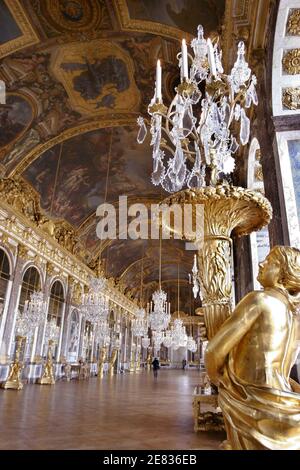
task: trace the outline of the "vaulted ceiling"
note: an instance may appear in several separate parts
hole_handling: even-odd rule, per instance
[[[7,85],[7,106],[0,109],[0,169],[3,176],[21,176],[40,194],[42,208],[49,217],[66,221],[75,229],[84,249],[82,255],[87,263],[95,262],[100,253],[108,275],[118,279],[138,297],[140,293],[140,279],[143,270],[144,298],[148,298],[158,282],[159,241],[133,240],[117,240],[102,244],[96,236],[96,209],[101,202],[112,202],[117,208],[119,195],[127,195],[130,202],[157,202],[164,198],[164,192],[151,184],[151,150],[149,137],[142,146],[136,143],[136,120],[139,115],[147,116],[147,106],[153,95],[154,72],[157,58],[161,58],[163,63],[163,90],[166,103],[170,101],[174,86],[178,80],[177,56],[181,38],[195,36],[197,24],[203,24],[206,35],[222,34],[225,66],[231,63],[236,42],[241,38],[247,41],[250,50],[260,46],[254,42],[253,21],[258,13],[259,0],[245,1],[202,0],[0,0],[0,77]],[[163,261],[162,278],[164,287],[172,298],[175,310],[179,272],[182,308],[192,311],[200,305],[191,301],[191,288],[188,283],[188,274],[192,268],[193,252],[186,251],[183,241],[163,241],[162,256]]]

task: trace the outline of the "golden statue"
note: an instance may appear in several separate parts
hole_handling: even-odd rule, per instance
[[[118,350],[116,349],[115,348],[112,352],[109,364],[109,375],[112,376],[114,375],[114,366],[117,359]]]
[[[38,379],[37,383],[41,385],[54,385],[55,383],[55,379],[53,365],[53,352],[52,348],[54,344],[54,340],[49,340],[48,343],[48,347],[46,363],[45,363],[43,372],[41,378]]]
[[[265,289],[261,291],[254,291],[245,296],[209,343],[205,356],[206,369],[212,382],[219,386],[219,404],[223,412],[228,440],[226,448],[238,450],[245,449],[300,450],[300,385],[288,377],[298,355],[297,342],[299,338],[299,321],[298,308],[300,304],[300,251],[295,248],[276,246],[271,251],[264,262],[259,265],[258,280]]]

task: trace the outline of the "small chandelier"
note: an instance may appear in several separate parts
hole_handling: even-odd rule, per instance
[[[91,279],[89,292],[82,295],[82,301],[81,312],[85,319],[93,324],[97,323],[102,320],[106,320],[108,316],[109,312],[109,300],[103,293],[104,288],[106,283],[106,279],[102,277],[98,278],[93,278]]]
[[[143,348],[146,349],[150,346],[150,338],[148,336],[144,336],[141,341],[142,345]]]
[[[60,327],[58,326],[55,318],[52,318],[51,320],[47,322],[46,327],[45,336],[46,340],[50,341],[54,341],[54,342],[58,341],[59,334],[60,330]]]
[[[210,39],[205,40],[203,27],[199,24],[197,37],[191,42],[193,56],[189,54],[185,40],[183,40],[181,52],[178,56],[181,75],[181,84],[175,89],[176,94],[168,110],[163,103],[161,87],[162,81],[162,72],[160,60],[157,64],[155,94],[148,108],[148,112],[151,117],[151,145],[153,149],[153,161],[152,184],[161,186],[168,192],[177,192],[186,186],[190,188],[202,188],[207,184],[215,186],[221,178],[232,173],[235,167],[234,155],[240,146],[248,143],[250,135],[250,121],[245,111],[253,104],[257,105],[258,101],[255,87],[257,80],[252,73],[245,59],[245,46],[243,42],[238,43],[237,59],[229,75],[224,74],[222,63],[222,52],[218,46],[218,41],[213,45]],[[138,117],[139,130],[137,140],[142,144],[148,132],[143,117]],[[201,90],[205,84],[204,96]],[[200,103],[201,109],[200,116],[198,109]]]
[[[17,333],[23,336],[31,336],[36,328],[42,323],[46,316],[47,304],[44,300],[44,295],[42,291],[39,292],[35,291],[30,295],[30,300],[26,300],[24,306],[23,312],[18,311],[17,328]]]
[[[144,308],[141,308],[137,310],[136,314],[136,318],[133,320],[132,325],[132,332],[134,336],[138,337],[142,337],[147,336],[148,330],[148,321],[146,317],[146,312]]]
[[[102,319],[97,321],[95,328],[95,338],[97,343],[104,347],[109,346],[109,345],[111,341],[110,337],[111,331],[107,319]]]
[[[153,331],[157,332],[161,332],[167,328],[169,324],[171,318],[170,311],[170,304],[167,300],[167,294],[161,288],[154,292],[152,296],[152,302],[150,302],[150,310],[149,317],[150,327]]]

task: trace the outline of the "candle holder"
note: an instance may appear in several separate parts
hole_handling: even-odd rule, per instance
[[[112,376],[114,375],[114,366],[117,358],[118,350],[119,349],[114,349],[112,352],[109,364],[109,375]]]
[[[39,378],[37,383],[41,385],[54,385],[55,383],[54,371],[53,364],[53,350],[54,340],[49,340],[48,343],[47,359],[45,364],[43,373],[41,378]]]
[[[17,335],[16,340],[17,345],[16,348],[15,358],[12,364],[11,363],[9,374],[7,380],[1,384],[1,388],[6,389],[12,389],[19,390],[23,389],[23,385],[21,381],[21,373],[23,366],[22,362],[20,360],[20,356],[22,348],[23,341],[26,342],[26,337]]]
[[[98,378],[101,379],[103,378],[104,372],[104,365],[106,360],[107,354],[107,349],[106,347],[102,347],[100,351],[100,354],[98,364]]]

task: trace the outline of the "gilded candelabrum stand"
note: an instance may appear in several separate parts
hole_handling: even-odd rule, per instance
[[[43,373],[41,378],[39,378],[37,383],[43,385],[54,385],[55,383],[53,364],[53,346],[55,342],[54,340],[49,340],[48,343],[47,359],[45,364]]]
[[[106,360],[107,354],[107,349],[106,347],[102,347],[100,351],[100,353],[98,365],[98,378],[101,379],[103,378],[104,372],[104,365]]]
[[[16,338],[16,349],[15,358],[13,362],[10,367],[8,378],[1,384],[1,388],[6,389],[11,389],[20,390],[24,387],[21,381],[22,363],[20,360],[20,356],[22,348],[23,341],[26,341],[26,337],[18,335]]]
[[[112,352],[109,364],[109,375],[112,376],[114,375],[114,366],[117,358],[118,350],[119,349],[114,349]]]
[[[178,204],[183,207],[186,203],[192,205],[195,214],[197,205],[203,205],[204,211],[204,232],[202,240],[187,236],[182,238],[194,242],[198,249],[199,274],[203,301],[204,318],[206,326],[208,339],[212,338],[223,323],[231,315],[232,296],[232,283],[230,270],[232,241],[231,236],[233,230],[237,236],[247,235],[262,228],[269,223],[272,216],[272,209],[268,200],[258,192],[221,183],[214,186],[210,186],[197,189],[187,189],[177,193],[162,202],[166,205]]]

